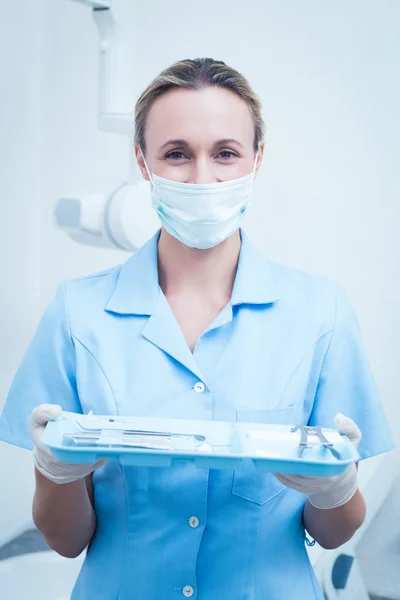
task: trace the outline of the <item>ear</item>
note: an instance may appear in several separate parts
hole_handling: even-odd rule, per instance
[[[263,158],[265,149],[265,144],[263,140],[260,141],[260,142],[258,154],[257,159],[257,163],[256,165],[254,178],[257,176],[259,168],[260,168]]]
[[[150,181],[149,175],[143,160],[143,158],[139,148],[139,145],[135,142],[134,149],[137,162],[138,165],[142,175],[145,180]]]

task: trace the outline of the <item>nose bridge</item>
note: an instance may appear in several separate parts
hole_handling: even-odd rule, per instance
[[[214,183],[216,180],[213,165],[207,153],[198,153],[193,161],[189,180],[186,182],[199,184]]]

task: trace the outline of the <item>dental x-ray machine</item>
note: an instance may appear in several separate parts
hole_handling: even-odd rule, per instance
[[[99,81],[98,128],[102,131],[128,136],[132,143],[132,151],[130,157],[130,172],[126,182],[122,182],[112,193],[96,193],[76,198],[64,197],[59,199],[55,208],[55,220],[58,227],[66,231],[70,238],[82,244],[103,247],[116,248],[128,251],[136,251],[159,227],[159,221],[151,205],[150,184],[141,178],[135,160],[133,148],[134,117],[132,108],[135,95],[134,83],[131,77],[134,54],[132,43],[132,26],[135,16],[135,2],[131,0],[73,0],[91,7],[94,21],[99,33],[100,66]],[[136,217],[141,214],[140,222]]]

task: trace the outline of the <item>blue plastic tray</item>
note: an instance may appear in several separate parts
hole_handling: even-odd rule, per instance
[[[257,468],[264,471],[316,476],[338,476],[350,464],[357,461],[360,457],[350,440],[333,429],[322,429],[327,439],[334,444],[334,449],[341,454],[339,459],[316,440],[309,439],[311,447],[305,449],[299,457],[300,431],[292,432],[290,425],[274,425],[255,423],[187,420],[183,419],[166,419],[141,417],[101,416],[86,415],[64,412],[61,417],[48,423],[45,429],[42,441],[50,450],[56,459],[68,463],[92,463],[101,458],[118,458],[123,465],[169,467],[181,461],[192,461],[198,468],[234,470],[243,459],[251,459]],[[147,431],[172,433],[172,448],[158,449],[131,447],[116,445],[113,437],[115,430],[130,429]],[[110,432],[104,440],[105,446],[90,440],[90,445],[78,446],[71,440],[66,440],[62,436],[79,433],[78,425],[88,428],[96,428]],[[205,442],[194,441],[190,434],[204,436]]]

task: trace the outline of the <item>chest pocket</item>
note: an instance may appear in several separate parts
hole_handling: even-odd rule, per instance
[[[232,494],[241,498],[259,505],[263,505],[270,501],[286,489],[284,485],[280,483],[272,473],[265,473],[256,468],[251,460],[244,459],[234,472],[233,479]],[[294,406],[280,409],[272,410],[240,409],[236,410],[236,417],[238,422],[275,424],[287,424],[294,425],[296,416]]]

